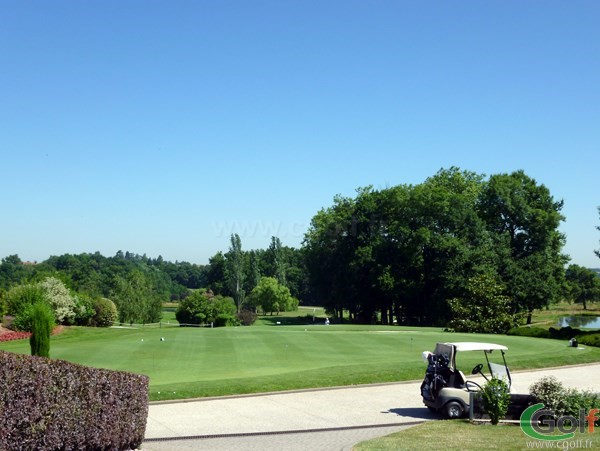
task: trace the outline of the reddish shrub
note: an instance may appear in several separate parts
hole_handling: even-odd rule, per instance
[[[134,449],[143,442],[148,411],[148,377],[136,374],[86,367],[63,361],[0,351],[0,449],[44,449],[77,450],[82,449],[111,450]]]

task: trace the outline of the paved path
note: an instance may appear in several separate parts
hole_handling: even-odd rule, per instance
[[[148,451],[217,449],[262,450],[266,449],[315,450],[350,449],[354,443],[374,437],[382,436],[416,423],[436,418],[422,404],[419,388],[421,381],[257,395],[206,399],[179,402],[151,404],[143,449]],[[513,373],[513,392],[526,393],[530,385],[545,375],[554,375],[567,386],[600,391],[600,364]]]

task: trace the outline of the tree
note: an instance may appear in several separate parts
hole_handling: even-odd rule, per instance
[[[112,293],[112,299],[117,307],[119,314],[119,320],[124,323],[154,323],[160,321],[162,314],[162,303],[160,298],[153,290],[151,285],[143,273],[135,269],[125,277],[117,276],[114,280],[114,287]]]
[[[571,264],[567,269],[565,275],[567,283],[567,289],[569,297],[574,301],[582,304],[584,310],[587,310],[587,302],[596,302],[600,301],[600,278],[596,272],[587,268],[585,268],[575,264]]]
[[[261,306],[262,311],[271,313],[276,312],[297,310],[298,305],[298,301],[292,297],[288,288],[280,284],[275,278],[269,277],[263,277],[251,293],[250,298],[251,303],[256,306]]]
[[[483,274],[472,278],[468,280],[465,296],[452,299],[449,302],[452,313],[452,319],[449,326],[457,332],[486,333],[505,333],[520,323],[520,315],[512,313],[511,299],[503,294],[503,289],[491,275]]]
[[[225,326],[235,324],[235,319],[236,307],[232,298],[219,295],[215,295],[209,290],[197,290],[180,302],[175,316],[181,325],[195,325],[212,324],[216,326]]]
[[[43,291],[46,299],[52,308],[56,321],[60,324],[72,325],[75,321],[76,315],[76,299],[70,292],[61,280],[54,277],[48,277],[38,285]]]
[[[54,315],[52,310],[48,304],[44,302],[38,302],[32,306],[31,313],[31,330],[32,334],[30,340],[31,355],[45,357],[49,357],[50,343],[50,337],[54,324]]]
[[[545,307],[559,298],[567,257],[561,253],[565,240],[564,235],[557,230],[564,217],[561,213],[563,201],[555,201],[547,188],[526,175],[522,170],[508,174],[492,175],[484,188],[479,201],[479,212],[492,236],[496,253],[496,266],[502,281],[506,287],[508,296],[513,300],[515,311],[527,311],[527,323],[531,324],[531,316],[534,309]]]
[[[245,293],[243,286],[245,277],[244,266],[244,256],[241,245],[241,240],[238,234],[231,234],[231,243],[229,251],[226,255],[226,260],[227,278],[230,291],[232,294],[237,307],[237,312],[239,312],[244,301]]]

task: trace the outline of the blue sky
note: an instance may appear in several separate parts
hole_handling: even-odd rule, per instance
[[[230,233],[240,233],[244,249],[265,248],[274,234],[286,245],[299,246],[312,216],[321,208],[331,205],[334,194],[354,195],[356,187],[419,183],[443,168],[454,166],[488,175],[522,169],[564,202],[566,249],[575,264],[600,267],[592,250],[600,248],[598,178],[600,159],[600,3],[596,1],[310,1],[143,0],[95,1],[38,1],[4,0],[0,6],[0,188],[2,195],[0,226],[0,257],[17,253],[25,260],[44,260],[50,255],[99,251],[107,256],[121,250],[204,264],[216,251],[228,249]]]

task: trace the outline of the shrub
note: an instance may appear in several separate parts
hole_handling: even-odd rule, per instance
[[[237,317],[241,324],[247,326],[254,324],[257,318],[257,314],[254,312],[250,310],[245,309],[243,310],[237,314]]]
[[[16,317],[30,306],[38,302],[45,300],[44,291],[37,285],[25,284],[27,285],[19,285],[12,288],[6,293],[6,309],[8,314]]]
[[[0,450],[37,449],[91,449],[104,450],[137,448],[143,441],[148,411],[148,376],[86,367],[67,362],[0,351]]]
[[[566,401],[565,403],[566,392],[564,386],[553,376],[544,376],[537,382],[531,385],[529,389],[531,394],[538,400],[536,401],[543,403],[547,409],[553,411],[556,417],[562,416],[566,410]]]
[[[91,325],[92,320],[96,312],[95,311],[94,306],[95,302],[90,297],[83,295],[79,294],[74,297],[75,299],[75,307],[74,311],[75,313],[74,324],[81,326],[87,326]]]
[[[496,378],[493,378],[485,384],[480,393],[482,400],[484,410],[489,416],[493,425],[497,425],[500,419],[505,417],[510,404],[510,394],[508,386],[504,380]]]
[[[94,309],[95,313],[91,320],[91,325],[98,327],[110,327],[118,318],[118,312],[115,304],[109,299],[104,298],[100,298],[95,300],[94,305]]]
[[[31,330],[32,334],[30,338],[30,342],[31,354],[35,356],[49,357],[50,343],[50,337],[54,324],[54,316],[50,307],[44,303],[40,302],[33,305],[31,311]]]
[[[600,333],[596,332],[593,333],[583,334],[577,336],[578,343],[581,344],[592,346],[600,347]]]
[[[53,277],[47,277],[45,280],[39,283],[39,287],[43,290],[44,294],[54,313],[55,318],[58,323],[70,325],[74,324],[76,315],[75,311],[76,305],[76,300],[75,298],[61,280]]]
[[[522,336],[528,337],[545,338],[551,338],[550,332],[545,329],[537,327],[517,327],[510,329],[507,333],[507,335]]]

